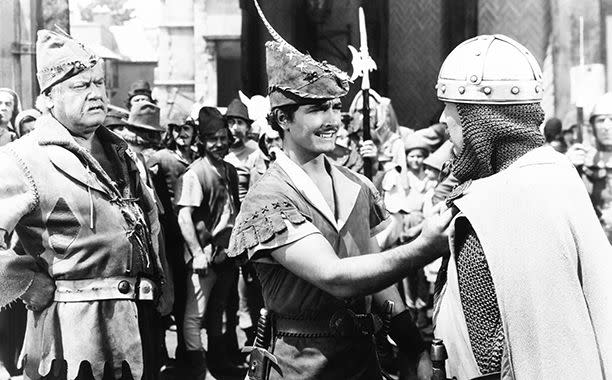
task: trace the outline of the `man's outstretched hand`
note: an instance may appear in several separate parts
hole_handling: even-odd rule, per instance
[[[56,287],[52,278],[47,273],[37,272],[34,275],[33,281],[21,298],[27,309],[34,311],[41,311],[51,304],[53,300]]]
[[[448,208],[443,201],[434,206],[430,216],[426,217],[422,225],[422,232],[414,242],[418,241],[424,252],[426,252],[430,262],[441,256],[446,255],[449,251],[448,239],[449,235],[451,222],[455,216],[459,211],[456,207]]]

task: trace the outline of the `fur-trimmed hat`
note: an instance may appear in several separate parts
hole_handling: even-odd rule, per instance
[[[96,56],[94,52],[57,27],[58,32],[43,29],[37,32],[36,55],[37,77],[42,94],[53,86],[95,66],[100,59]]]

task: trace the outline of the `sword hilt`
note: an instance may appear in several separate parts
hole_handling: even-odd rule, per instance
[[[439,339],[433,339],[430,352],[430,356],[432,363],[432,369],[433,371],[432,380],[447,380],[445,363],[448,356],[447,352],[444,345],[443,340]]]
[[[268,312],[264,307],[260,311],[260,316],[258,320],[255,340],[253,346],[261,348],[266,348],[265,345],[266,340],[265,340],[268,323]]]

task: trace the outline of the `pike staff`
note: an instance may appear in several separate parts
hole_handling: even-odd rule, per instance
[[[367,35],[364,11],[360,6],[359,11],[360,50],[350,45],[348,47],[351,52],[353,57],[352,61],[353,73],[350,80],[353,81],[358,77],[362,78],[361,88],[363,103],[362,111],[363,115],[363,140],[371,140],[370,125],[370,116],[369,93],[370,87],[369,72],[377,69],[376,64],[369,54]],[[367,178],[372,179],[372,163],[370,158],[364,158],[364,173]]]

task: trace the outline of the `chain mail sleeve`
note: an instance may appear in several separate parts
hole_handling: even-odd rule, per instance
[[[456,260],[459,290],[469,336],[474,356],[482,374],[487,374],[501,371],[504,341],[504,334],[493,281],[482,246],[473,228],[467,219],[461,218],[456,227],[456,247],[457,256]]]

